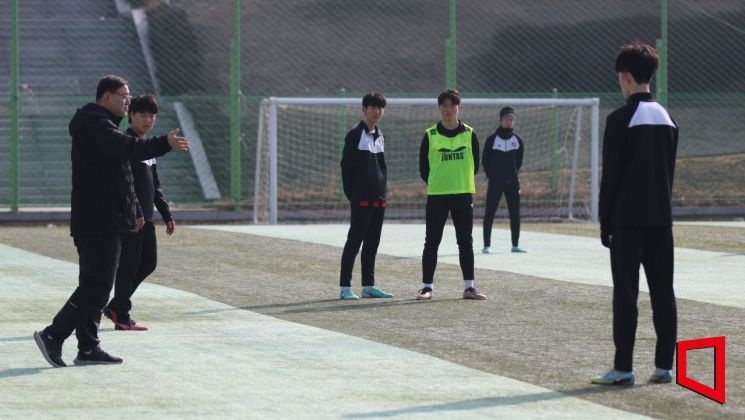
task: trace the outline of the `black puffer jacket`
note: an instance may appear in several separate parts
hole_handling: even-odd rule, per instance
[[[135,219],[143,215],[135,195],[130,160],[139,161],[161,156],[171,150],[166,136],[143,139],[124,134],[117,128],[121,118],[110,113],[104,108],[94,103],[90,103],[77,110],[69,125],[69,132],[72,138],[71,158],[72,162],[71,223],[71,236],[116,234],[130,232],[136,229]]]

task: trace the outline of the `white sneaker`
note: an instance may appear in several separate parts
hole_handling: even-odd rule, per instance
[[[671,370],[656,368],[652,375],[648,379],[649,382],[661,384],[668,383],[672,383],[672,377]]]
[[[603,375],[595,377],[591,379],[591,383],[595,384],[604,385],[633,385],[635,380],[633,371],[629,372],[625,372],[612,369]]]

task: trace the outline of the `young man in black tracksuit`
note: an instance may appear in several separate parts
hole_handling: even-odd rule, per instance
[[[616,350],[613,369],[593,379],[593,383],[608,385],[629,385],[634,383],[633,352],[638,313],[637,304],[640,263],[644,267],[650,292],[654,326],[657,337],[655,356],[656,369],[648,380],[655,383],[668,383],[672,381],[671,373],[677,337],[677,316],[673,280],[672,190],[678,139],[678,127],[666,110],[654,100],[650,92],[649,83],[657,68],[659,60],[656,50],[647,44],[626,44],[617,55],[615,64],[620,86],[627,103],[607,116],[603,147],[603,171],[601,180],[599,210],[602,244],[610,249],[613,284],[613,337]]]
[[[460,92],[449,88],[438,96],[438,103],[441,119],[437,124],[427,129],[421,142],[419,158],[420,175],[427,185],[426,222],[426,235],[422,259],[423,285],[415,297],[419,300],[431,300],[433,295],[433,279],[437,261],[438,250],[448,216],[452,215],[459,251],[459,260],[464,282],[463,299],[485,300],[486,296],[474,288],[474,264],[472,230],[473,226],[473,195],[475,191],[475,175],[478,171],[479,157],[479,145],[477,135],[470,126],[466,125],[458,119],[461,101]]]
[[[346,135],[341,163],[341,169],[344,193],[350,202],[350,226],[341,259],[340,282],[340,300],[356,300],[360,298],[351,289],[352,272],[355,259],[362,245],[361,265],[362,285],[362,298],[390,298],[394,295],[375,287],[374,270],[376,254],[380,239],[386,206],[387,172],[384,156],[384,135],[377,125],[383,116],[387,100],[382,94],[373,92],[364,96],[362,100],[362,110],[364,119]]]
[[[484,246],[482,253],[491,253],[491,237],[493,220],[502,194],[504,193],[507,203],[510,220],[510,225],[512,245],[511,251],[517,253],[526,252],[518,246],[520,231],[520,187],[518,173],[523,163],[524,145],[522,139],[514,131],[515,118],[513,107],[503,107],[500,112],[500,124],[496,131],[486,139],[482,156],[482,162],[488,181],[485,215],[483,221],[483,232]]]
[[[115,330],[133,330],[138,331],[147,330],[146,326],[130,318],[131,297],[143,280],[155,270],[157,263],[157,242],[153,220],[154,206],[157,208],[166,225],[166,234],[171,235],[175,230],[175,224],[168,204],[164,197],[158,176],[155,158],[144,161],[131,161],[131,166],[135,192],[141,208],[145,223],[141,229],[126,236],[122,244],[120,261],[116,276],[113,298],[103,310],[104,315],[115,323]],[[134,137],[142,138],[153,128],[158,112],[158,103],[153,95],[138,95],[131,100],[128,114],[130,126],[126,133]]]
[[[54,367],[67,366],[62,359],[62,344],[75,330],[79,351],[74,363],[78,365],[122,363],[122,359],[111,355],[101,349],[97,333],[103,308],[107,301],[112,287],[120,256],[122,241],[127,234],[143,227],[144,219],[134,191],[130,161],[150,159],[164,154],[173,149],[188,150],[188,141],[173,130],[168,135],[143,139],[125,134],[118,130],[118,124],[127,112],[129,101],[128,81],[116,76],[106,76],[97,83],[96,103],[90,103],[77,110],[69,125],[72,142],[71,157],[72,165],[71,219],[70,228],[79,257],[79,285],[54,318],[51,325],[32,334],[43,356]]]

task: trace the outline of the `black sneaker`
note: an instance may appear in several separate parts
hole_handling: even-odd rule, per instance
[[[79,351],[77,356],[74,360],[74,364],[77,366],[105,364],[120,364],[124,361],[119,357],[113,356],[104,351],[99,345],[91,351],[86,352],[82,351]]]
[[[62,359],[62,345],[64,341],[56,339],[44,331],[35,331],[33,335],[34,339],[47,362],[54,367],[65,367],[67,366]]]

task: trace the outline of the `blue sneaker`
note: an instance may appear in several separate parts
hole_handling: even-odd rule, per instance
[[[591,379],[591,383],[595,384],[604,385],[633,385],[635,380],[633,371],[629,372],[624,372],[612,369],[603,375],[595,377]]]
[[[672,383],[672,377],[671,370],[656,368],[652,375],[649,377],[648,381],[652,383],[662,384],[667,383]]]
[[[340,299],[343,300],[357,300],[360,298],[350,289],[342,289],[340,293]]]
[[[362,298],[392,298],[393,294],[384,291],[376,287],[372,286],[363,287],[362,294]]]
[[[484,254],[490,254],[491,252],[491,248],[487,246],[488,247],[484,247],[481,252]]]
[[[528,252],[522,249],[517,246],[513,246],[511,249],[511,252],[514,253],[526,253]]]

